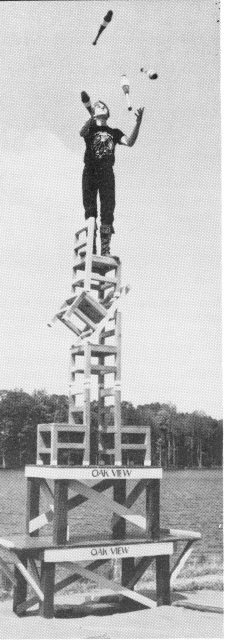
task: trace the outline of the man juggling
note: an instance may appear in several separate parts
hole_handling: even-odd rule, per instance
[[[130,136],[128,138],[120,129],[114,128],[110,128],[107,123],[110,113],[106,104],[99,99],[92,108],[89,97],[85,92],[82,92],[81,97],[84,104],[91,114],[91,118],[85,123],[80,132],[80,134],[84,139],[86,146],[84,157],[84,167],[82,179],[83,202],[85,213],[85,219],[92,217],[97,218],[97,195],[99,192],[100,204],[100,216],[101,224],[100,228],[101,248],[101,255],[110,255],[110,248],[111,236],[114,231],[113,227],[115,203],[115,178],[113,168],[115,161],[115,148],[116,144],[124,145],[128,147],[132,147],[137,139],[143,114],[144,108],[137,109],[136,115],[136,123]],[[97,224],[95,224],[95,233],[93,249],[93,253],[96,253],[96,240]]]

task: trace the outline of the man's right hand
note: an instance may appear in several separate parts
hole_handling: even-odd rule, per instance
[[[137,109],[137,112],[135,113],[136,119],[136,123],[140,126],[142,120],[144,109],[144,107]]]

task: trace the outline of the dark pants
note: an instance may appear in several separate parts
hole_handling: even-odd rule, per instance
[[[92,217],[97,218],[97,195],[99,192],[100,204],[100,209],[101,225],[113,225],[115,204],[115,179],[112,167],[91,169],[84,167],[82,179],[83,203],[85,211],[85,219]]]

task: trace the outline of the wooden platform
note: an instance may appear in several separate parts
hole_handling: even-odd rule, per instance
[[[95,583],[99,588],[106,588],[109,592],[122,598],[126,597],[149,608],[157,606],[170,604],[171,598],[170,594],[171,582],[170,559],[174,551],[174,545],[179,540],[189,539],[191,543],[200,536],[194,532],[182,531],[172,531],[165,529],[166,533],[162,532],[158,540],[151,540],[145,535],[137,537],[132,536],[116,540],[110,536],[95,539],[75,538],[62,545],[54,545],[51,537],[34,538],[16,535],[9,538],[0,538],[0,566],[2,570],[12,582],[14,587],[13,606],[14,612],[21,615],[39,602],[39,615],[50,618],[54,616],[54,594],[82,578]],[[156,600],[152,600],[133,590],[135,585],[142,576],[153,560],[155,560],[156,572]],[[118,557],[122,563],[122,583],[115,582],[98,573],[97,568]],[[55,566],[68,563],[69,568],[73,565],[75,571],[55,584]],[[27,598],[27,589],[28,585],[36,595]],[[14,564],[14,576],[9,567],[9,562]],[[6,563],[5,553],[8,557]]]

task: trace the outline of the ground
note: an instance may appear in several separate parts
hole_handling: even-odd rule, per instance
[[[89,615],[85,617],[73,618],[56,618],[48,620],[35,616],[29,616],[22,618],[16,617],[12,610],[12,600],[8,599],[0,604],[0,624],[2,632],[2,640],[27,640],[34,639],[43,640],[84,638],[109,639],[140,639],[163,638],[167,639],[184,638],[223,638],[223,617],[221,613],[223,606],[223,592],[203,589],[199,591],[183,592],[173,592],[173,606],[164,606],[153,609],[146,609],[125,613],[118,613],[110,615]],[[71,602],[71,594],[64,597],[64,604]],[[76,593],[77,603],[85,600],[85,594],[79,597]],[[181,602],[185,602],[187,607],[180,606]],[[73,593],[73,605],[75,596]]]

